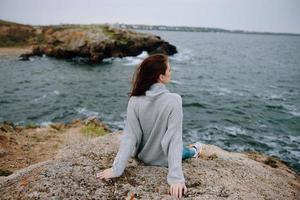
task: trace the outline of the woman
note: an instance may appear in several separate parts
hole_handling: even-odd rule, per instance
[[[182,108],[182,100],[180,95],[176,93],[172,93],[166,88],[165,84],[170,82],[171,72],[169,61],[167,56],[162,54],[156,54],[146,58],[135,71],[132,82],[132,88],[127,108],[127,116],[125,128],[122,135],[120,147],[113,164],[112,168],[107,169],[98,173],[96,177],[106,180],[110,178],[121,176],[126,166],[128,159],[132,156],[141,160],[147,164],[159,166],[164,166],[168,167],[167,181],[170,186],[170,192],[172,196],[182,198],[182,192],[186,193],[187,189],[185,185],[185,181],[182,170],[182,159],[193,157],[198,157],[201,150],[201,143],[198,142],[187,147],[183,147],[182,136],[182,119],[183,115]]]

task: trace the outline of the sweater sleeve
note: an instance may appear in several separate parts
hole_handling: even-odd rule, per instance
[[[182,170],[182,152],[183,148],[182,135],[182,120],[183,116],[182,107],[182,100],[180,95],[178,95],[178,98],[174,98],[174,104],[172,104],[172,106],[170,114],[169,114],[167,130],[166,131],[161,142],[162,147],[165,154],[168,155],[168,171],[167,180],[168,184],[177,183],[184,183],[185,181],[184,176]]]
[[[119,149],[112,166],[113,172],[116,176],[120,176],[122,175],[127,164],[127,162],[130,157],[138,146],[140,142],[140,140],[142,133],[139,121],[138,120],[137,116],[134,110],[133,100],[131,96],[128,102],[126,120],[125,127],[121,136],[121,140]]]

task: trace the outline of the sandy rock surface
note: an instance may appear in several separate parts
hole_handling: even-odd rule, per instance
[[[115,132],[99,137],[69,137],[73,142],[60,149],[57,155],[53,159],[35,164],[17,171],[9,176],[0,178],[0,191],[1,195],[0,199],[176,199],[168,195],[169,186],[166,181],[168,169],[163,167],[145,165],[144,163],[135,159],[130,159],[127,167],[123,175],[110,181],[101,181],[96,178],[96,173],[103,169],[111,167],[117,152],[120,140],[121,132]],[[278,160],[272,159],[274,165],[265,164],[268,157],[255,153],[239,153],[227,152],[216,146],[210,145],[205,145],[202,153],[199,158],[194,158],[183,161],[183,168],[188,191],[184,199],[299,199],[300,195],[300,182],[299,177],[291,170]],[[75,133],[78,128],[70,128],[69,131]]]

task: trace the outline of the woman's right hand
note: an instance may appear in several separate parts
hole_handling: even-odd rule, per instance
[[[109,169],[106,169],[102,171],[101,171],[98,173],[97,173],[96,177],[97,175],[97,178],[101,179],[108,180],[112,178],[116,177],[118,176],[114,175],[112,168],[107,168]]]
[[[170,192],[171,196],[173,196],[177,198],[181,198],[182,196],[182,194],[186,194],[187,190],[187,188],[184,183],[172,183],[174,184],[170,184]]]

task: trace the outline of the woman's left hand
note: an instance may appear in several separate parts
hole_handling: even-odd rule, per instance
[[[97,178],[102,179],[108,180],[108,179],[116,177],[113,172],[112,168],[107,168],[109,169],[106,169],[97,173]]]

